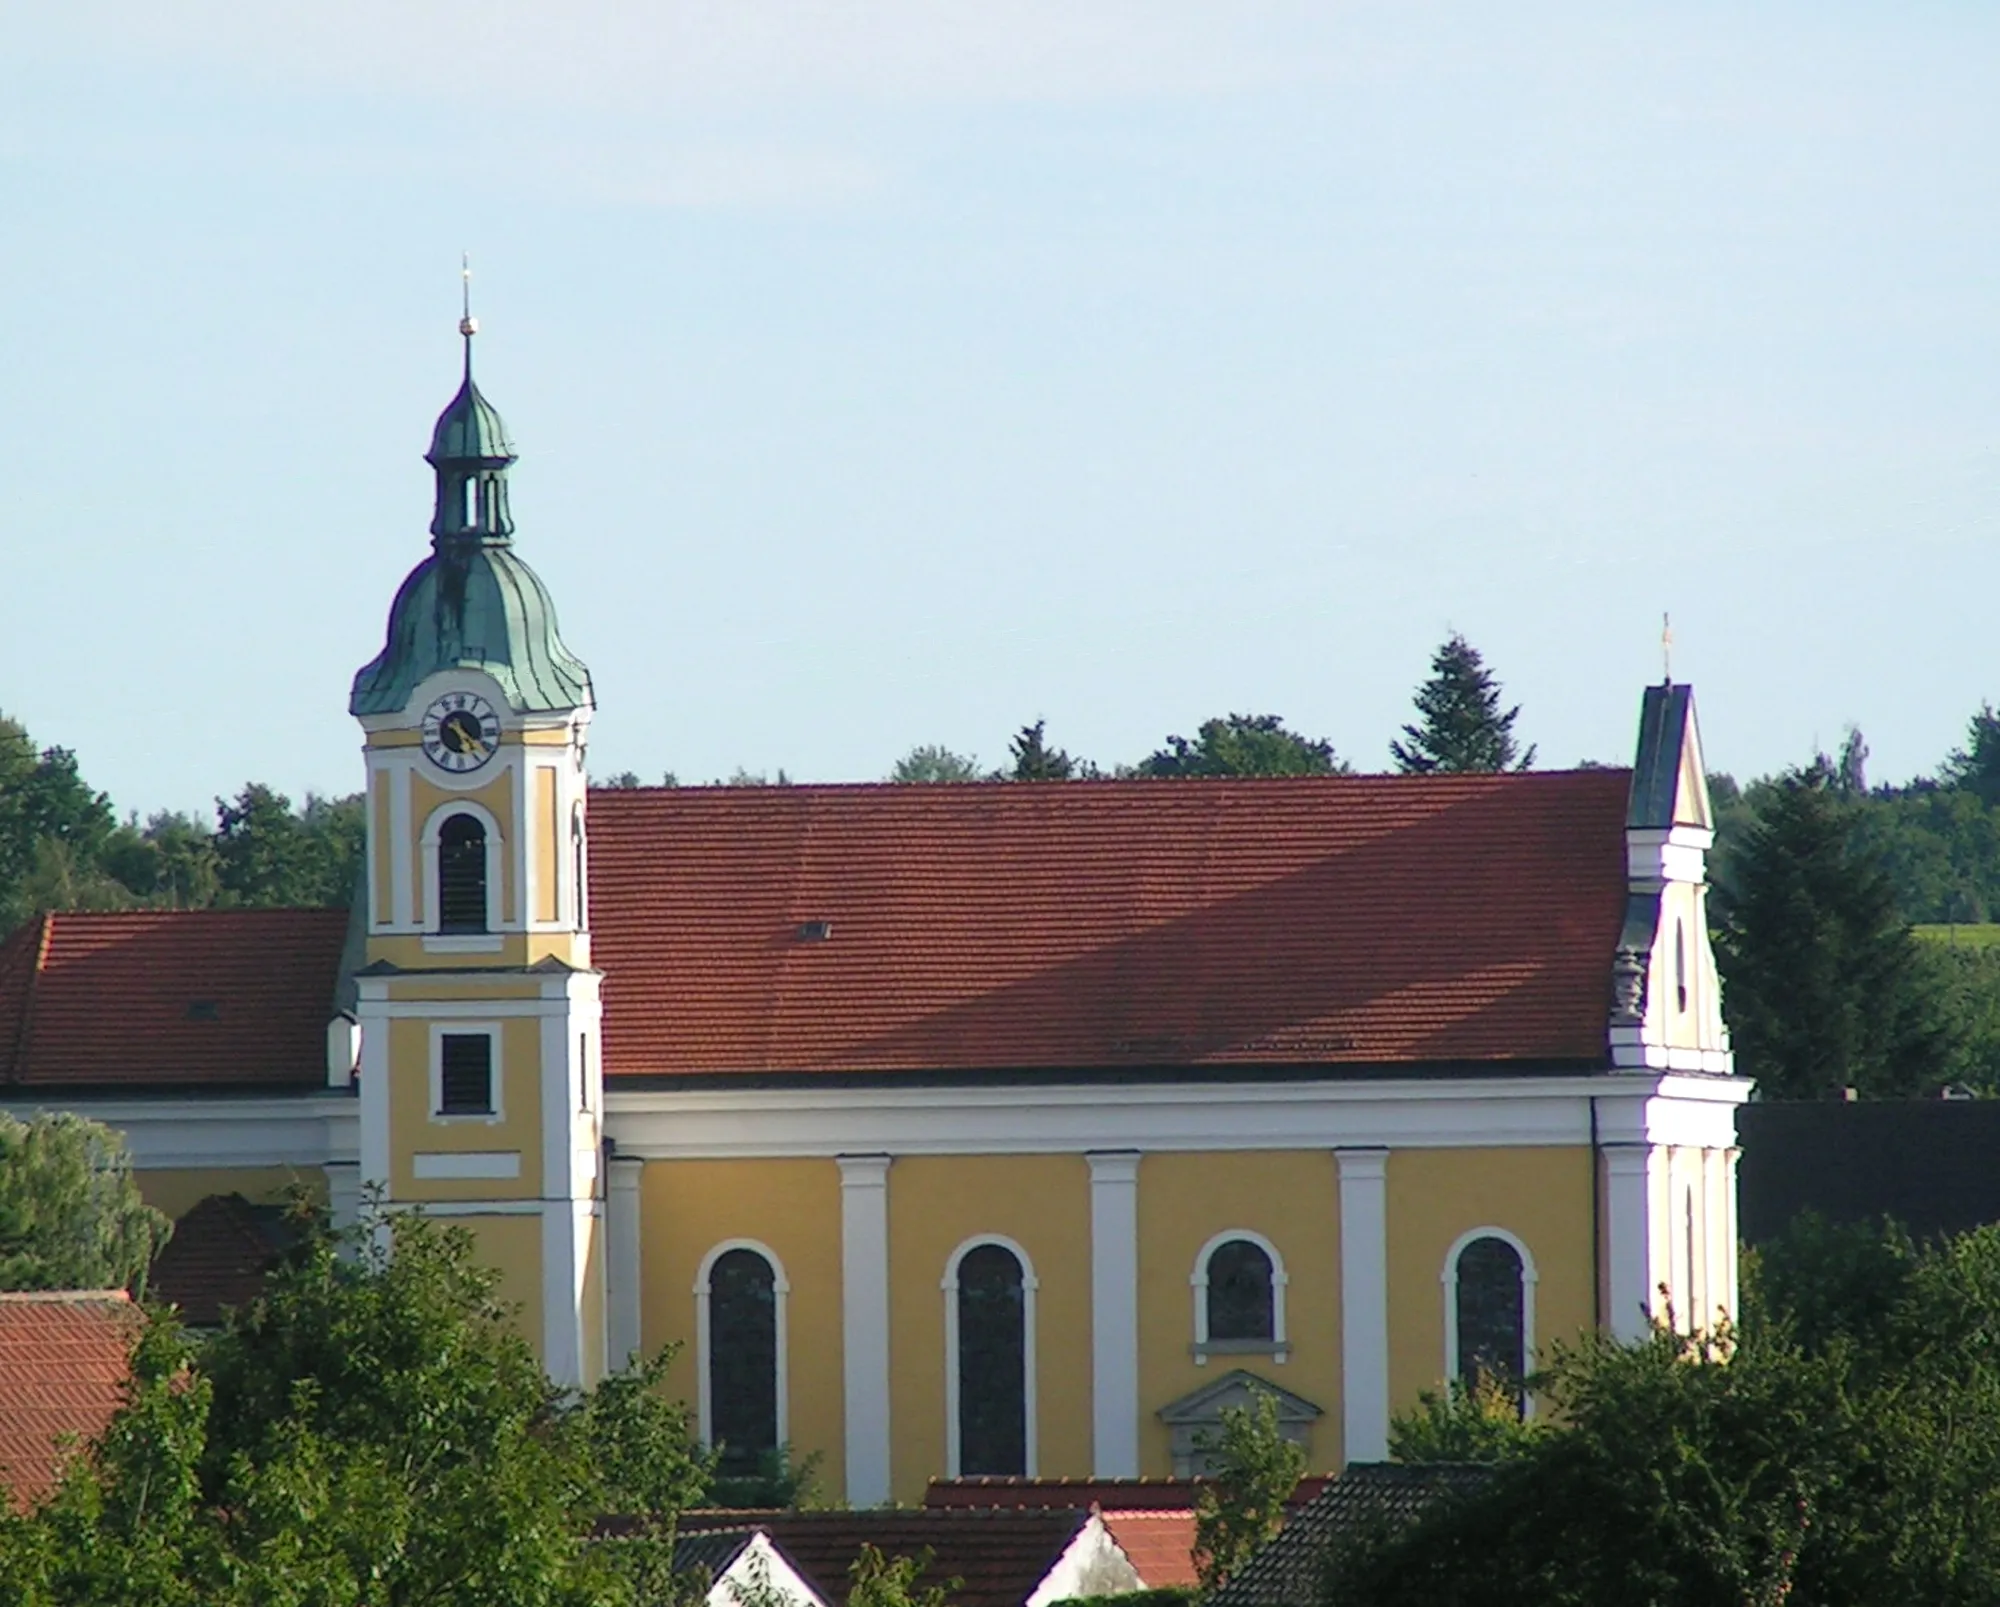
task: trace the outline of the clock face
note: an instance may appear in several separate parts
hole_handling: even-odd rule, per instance
[[[493,706],[476,692],[451,692],[438,697],[424,712],[421,729],[423,751],[440,768],[457,774],[475,770],[487,763],[497,750],[500,734],[499,716]]]

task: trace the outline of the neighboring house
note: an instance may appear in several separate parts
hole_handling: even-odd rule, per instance
[[[291,1176],[313,1177],[345,1220],[364,1189],[459,1220],[494,1266],[552,1377],[586,1384],[636,1351],[684,1340],[671,1380],[734,1472],[784,1447],[821,1455],[825,1493],[859,1506],[917,1498],[938,1474],[1155,1476],[1195,1467],[1194,1442],[1255,1379],[1282,1391],[1286,1428],[1320,1469],[1385,1456],[1390,1415],[1450,1375],[1528,1370],[1549,1339],[1599,1328],[1632,1336],[1665,1307],[1704,1319],[1735,1307],[1734,1113],[1749,1087],[1732,1075],[1703,904],[1712,823],[1690,690],[1647,688],[1632,771],[1013,784],[588,790],[584,757],[596,693],[514,539],[506,429],[468,374],[434,429],[432,546],[395,594],[381,653],[354,677],[369,843],[356,909],[51,916],[0,942],[0,1103],[69,1105],[124,1129],[149,1198],[176,1217],[217,1193],[268,1204]]]
[[[0,1293],[0,1482],[19,1510],[33,1506],[55,1488],[67,1459],[103,1432],[122,1403],[141,1315],[122,1290]]]
[[[817,1592],[761,1526],[697,1532],[678,1536],[674,1549],[674,1569],[683,1574],[698,1570],[712,1581],[703,1598],[707,1607],[833,1607],[829,1600]]]
[[[262,1293],[266,1277],[297,1236],[284,1205],[251,1203],[239,1193],[206,1196],[176,1222],[172,1235],[152,1264],[146,1287],[147,1299],[177,1308],[183,1323],[194,1329],[220,1328],[227,1310],[247,1306]]]
[[[1392,1463],[1354,1464],[1330,1482],[1314,1500],[1292,1513],[1278,1535],[1243,1564],[1207,1602],[1204,1607],[1320,1607],[1325,1599],[1321,1582],[1332,1549],[1386,1527],[1395,1528],[1417,1519],[1434,1502],[1477,1490],[1491,1476],[1490,1468],[1468,1464],[1405,1465]]]
[[[1932,1100],[1758,1103],[1741,1110],[1741,1222],[1744,1241],[1756,1245],[1778,1234],[1799,1213],[1809,1210],[1838,1223],[1894,1218],[1919,1237],[1961,1232],[2000,1220],[2000,1101],[1937,1099]]]
[[[865,1543],[889,1557],[914,1557],[928,1549],[933,1559],[919,1584],[957,1583],[949,1594],[954,1607],[1042,1607],[1070,1597],[1122,1593],[1172,1581],[1147,1578],[1122,1549],[1100,1513],[1067,1509],[914,1509],[844,1511],[694,1512],[682,1515],[679,1532],[686,1536],[759,1529],[767,1533],[829,1607],[845,1607],[852,1567]]]

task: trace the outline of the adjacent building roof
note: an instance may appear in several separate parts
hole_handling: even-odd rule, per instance
[[[1100,1513],[1101,1520],[1119,1549],[1125,1554],[1148,1588],[1189,1587],[1199,1583],[1194,1558],[1196,1516],[1191,1509],[1154,1511],[1126,1510]]]
[[[0,942],[0,1087],[197,1085],[273,1088],[324,1084],[325,1032],[338,978],[346,912],[318,909],[57,913],[41,916]]]
[[[679,1531],[690,1536],[714,1529],[760,1528],[769,1534],[820,1595],[835,1607],[845,1607],[850,1580],[849,1571],[863,1544],[872,1544],[888,1556],[912,1556],[928,1548],[934,1558],[921,1583],[961,1582],[950,1594],[955,1607],[1023,1607],[1090,1520],[1090,1514],[1070,1509],[986,1510],[891,1509],[828,1511],[695,1512],[682,1515]]]
[[[607,1068],[625,1076],[1544,1062],[1603,1063],[1613,955],[1625,907],[1625,770],[1503,775],[604,790],[591,796],[593,955],[605,978]]]
[[[121,1403],[140,1315],[122,1290],[0,1294],[0,1480],[20,1508],[31,1506],[53,1489],[72,1444],[90,1441],[103,1431]]]
[[[1384,1525],[1398,1526],[1416,1519],[1435,1501],[1475,1490],[1492,1475],[1489,1467],[1466,1464],[1432,1464],[1354,1463],[1328,1483],[1319,1496],[1292,1515],[1276,1538],[1257,1552],[1209,1599],[1208,1607],[1318,1607],[1326,1555],[1331,1547]]]
[[[227,1309],[245,1307],[262,1294],[265,1280],[293,1238],[282,1206],[255,1206],[240,1194],[208,1195],[176,1222],[173,1234],[151,1266],[146,1293],[151,1300],[178,1307],[182,1322],[194,1327],[219,1327]]]
[[[1035,1477],[981,1475],[929,1481],[923,1502],[927,1509],[982,1507],[1097,1509],[1109,1517],[1118,1512],[1194,1511],[1200,1489],[1210,1481],[1202,1478],[1152,1477],[1117,1478]],[[1300,1479],[1286,1506],[1299,1506],[1317,1496],[1330,1480],[1331,1475],[1306,1475]]]

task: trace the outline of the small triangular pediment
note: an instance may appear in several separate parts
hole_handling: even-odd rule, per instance
[[[1259,1396],[1270,1396],[1276,1400],[1279,1423],[1306,1423],[1325,1415],[1320,1406],[1245,1369],[1236,1369],[1160,1408],[1157,1415],[1168,1426],[1217,1424],[1225,1410],[1253,1408]]]

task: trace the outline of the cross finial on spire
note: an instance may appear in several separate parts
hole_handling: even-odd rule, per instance
[[[470,287],[472,275],[469,260],[469,253],[462,252],[461,276],[462,280],[462,315],[458,329],[465,342],[465,362],[466,376],[470,377],[472,337],[478,332],[478,322],[471,312],[470,299]]]
[[[1672,685],[1671,666],[1671,655],[1673,640],[1670,619],[1670,614],[1663,612],[1662,619],[1661,647],[1663,659],[1663,675],[1665,684]]]

